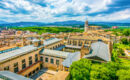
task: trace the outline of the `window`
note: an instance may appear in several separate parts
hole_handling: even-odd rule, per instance
[[[24,58],[22,61],[22,69],[26,68],[26,63]]]
[[[22,63],[25,63],[25,59],[24,60],[23,58]]]
[[[14,63],[14,71],[16,74],[19,70],[18,69],[18,62],[16,63]]]
[[[40,70],[38,69],[40,68],[36,68],[36,71]]]
[[[34,75],[35,71],[35,69],[33,72]]]
[[[48,58],[46,56],[45,61],[46,62],[48,62]]]
[[[78,43],[75,41],[74,40],[73,45],[76,45]]]
[[[24,76],[27,77],[27,75]]]
[[[7,67],[4,67],[4,70],[9,70],[9,66],[5,66]]]
[[[40,57],[40,61],[43,61],[43,57]]]
[[[54,61],[51,57],[51,64],[55,63],[54,62]]]
[[[32,56],[30,56],[29,59],[29,66],[32,65]]]
[[[36,53],[35,58],[35,62],[39,61],[38,60],[38,55]]]
[[[56,60],[56,64],[59,65],[59,60]]]
[[[14,67],[17,67],[18,66],[18,62],[16,63],[14,63]]]
[[[30,77],[32,75],[30,71],[29,76]]]

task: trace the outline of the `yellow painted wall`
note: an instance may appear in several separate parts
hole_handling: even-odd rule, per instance
[[[32,62],[35,63],[35,54],[38,54],[38,55],[39,56],[39,53],[40,50],[35,50],[37,51],[33,51],[21,56],[19,56],[15,58],[13,58],[9,60],[3,61],[5,62],[0,63],[0,71],[3,71],[4,69],[4,67],[9,66],[9,71],[14,72],[14,63],[18,62],[18,67],[20,72],[22,69],[22,60],[25,59],[26,65],[27,68],[29,65],[29,57],[32,56]],[[39,59],[39,57],[38,57],[38,61]]]
[[[65,59],[53,57],[44,55],[40,55],[43,56],[43,67],[46,68],[55,70],[59,69],[57,70],[62,70],[63,69],[62,64],[62,63],[64,60]],[[50,61],[52,57],[54,61],[53,65]],[[48,62],[45,62],[45,58],[47,57],[48,58]],[[59,60],[59,65],[56,64],[56,60]]]

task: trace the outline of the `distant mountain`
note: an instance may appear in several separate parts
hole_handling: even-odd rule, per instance
[[[99,25],[97,24],[101,25],[114,26],[130,26],[130,23],[124,23],[112,22],[91,22],[88,24],[95,24]]]
[[[6,27],[4,26],[9,27],[22,27],[35,26],[82,26],[83,27],[84,26],[84,22],[80,21],[72,20],[68,21],[63,21],[59,22],[49,23],[35,22],[20,22],[12,23],[2,22],[2,20],[0,26],[2,27]],[[112,26],[130,26],[130,23],[123,23],[109,22],[89,22],[89,25],[97,25],[102,26],[103,25],[111,27]]]
[[[17,23],[13,23],[1,24],[0,25],[1,26],[14,27],[21,27],[34,26],[41,26],[46,25],[44,23],[36,22],[15,22]]]
[[[0,26],[14,27],[21,27],[34,26],[66,26],[79,25],[84,24],[84,22],[71,20],[72,21],[65,21],[59,22],[49,23],[35,22],[22,22],[10,23],[4,24],[0,24]]]
[[[6,24],[8,23],[4,21],[0,21],[0,24]]]
[[[79,25],[84,24],[84,22],[80,21],[71,20],[69,21],[63,21],[59,22],[49,23],[51,25],[77,25],[75,24]]]

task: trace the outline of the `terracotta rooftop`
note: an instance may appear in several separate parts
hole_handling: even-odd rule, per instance
[[[101,26],[90,26],[88,27],[93,27],[97,28]]]
[[[6,50],[12,48],[17,47],[15,46],[8,46],[0,48],[0,51]]]
[[[92,40],[96,40],[101,39],[105,41],[109,41],[109,39],[101,37],[95,36],[70,36],[70,39],[83,39]]]

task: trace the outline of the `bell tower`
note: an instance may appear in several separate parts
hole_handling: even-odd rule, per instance
[[[86,32],[88,31],[88,20],[85,21],[84,32]]]

